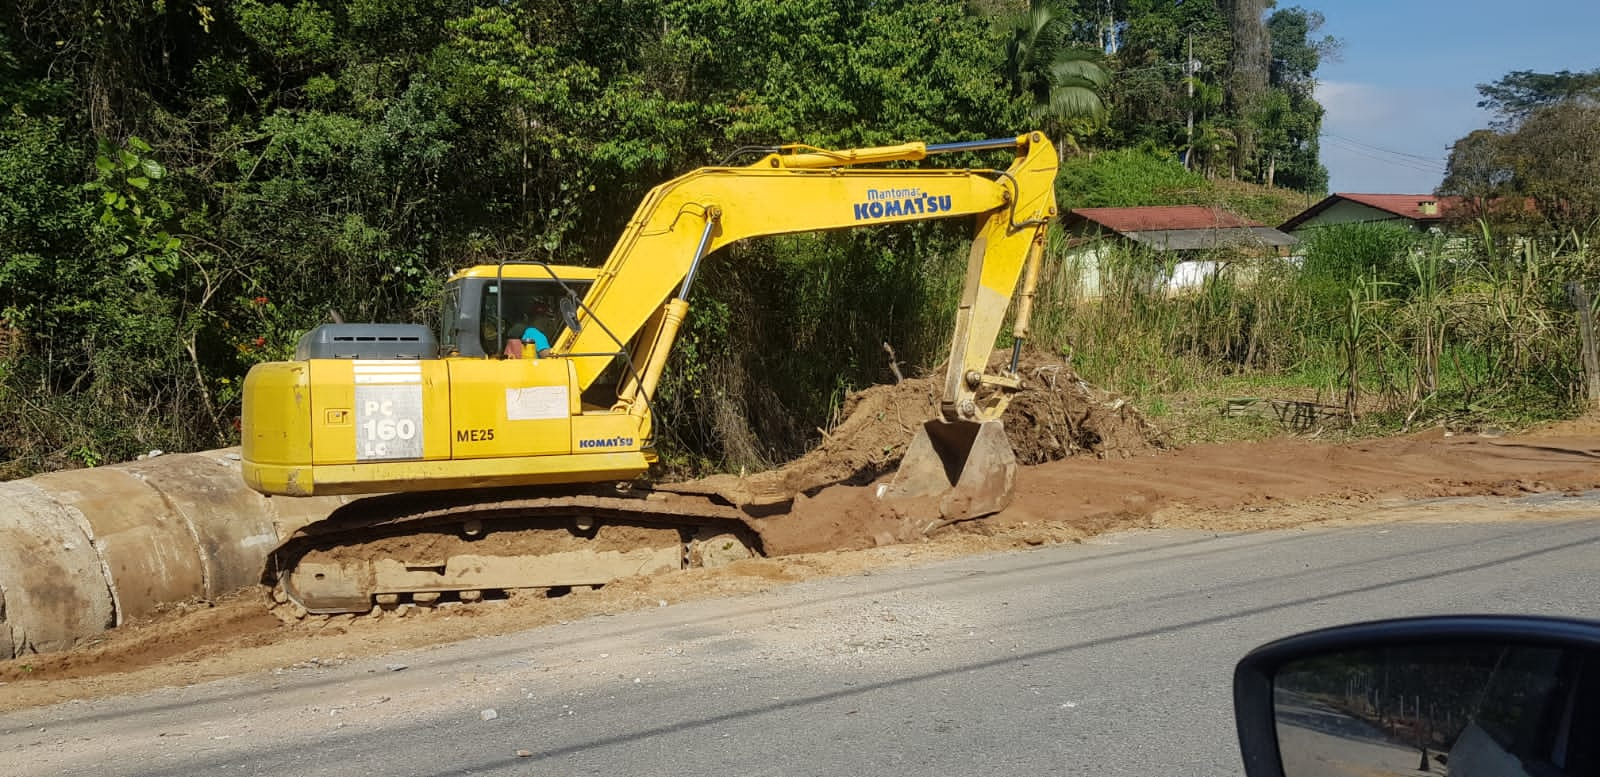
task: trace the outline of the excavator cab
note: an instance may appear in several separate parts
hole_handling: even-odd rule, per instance
[[[537,327],[551,343],[576,324],[577,300],[587,293],[598,272],[595,268],[537,264],[476,265],[456,273],[447,282],[442,306],[440,344],[442,353],[447,356],[482,357],[503,354],[508,340],[519,340],[529,326]]]

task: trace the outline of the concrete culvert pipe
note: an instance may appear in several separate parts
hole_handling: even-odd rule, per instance
[[[240,478],[236,452],[224,450],[193,454],[168,455],[122,465],[51,473],[0,484],[0,658],[63,650],[126,621],[151,614],[163,604],[217,596],[256,584],[265,558],[281,534],[327,515],[345,500],[334,498],[274,500],[250,491]]]

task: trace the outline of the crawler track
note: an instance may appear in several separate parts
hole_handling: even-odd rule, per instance
[[[587,491],[525,489],[388,495],[355,501],[295,533],[268,555],[261,582],[271,587],[278,603],[316,614],[361,613],[408,604],[429,605],[451,600],[472,601],[517,590],[542,589],[558,592],[579,586],[597,587],[619,578],[701,566],[717,566],[761,553],[759,541],[744,512],[711,496],[595,488]]]

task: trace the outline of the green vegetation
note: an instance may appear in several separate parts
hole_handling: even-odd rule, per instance
[[[1518,233],[1569,240],[1600,228],[1600,135],[1600,70],[1586,72],[1541,73],[1517,70],[1494,82],[1477,86],[1483,98],[1477,105],[1495,112],[1494,127],[1475,131],[1454,143],[1439,193],[1464,197],[1479,212],[1515,228]]]
[[[450,270],[507,258],[598,264],[642,196],[655,184],[749,145],[798,142],[835,147],[996,137],[1043,125],[1068,154],[1060,189],[1063,206],[1217,203],[1272,225],[1320,196],[1327,180],[1316,147],[1322,112],[1310,92],[1318,64],[1339,42],[1318,35],[1319,14],[1264,2],[1168,3],[1019,0],[628,0],[376,3],[359,0],[228,0],[207,4],[143,0],[24,1],[0,6],[0,404],[0,477],[122,460],[153,448],[191,451],[235,442],[241,378],[253,363],[290,356],[297,335],[326,320],[431,321]],[[1441,247],[1419,276],[1379,239],[1386,261],[1316,260],[1303,278],[1289,265],[1223,276],[1194,296],[1153,296],[1154,258],[1133,256],[1109,262],[1106,299],[1091,305],[1071,297],[1069,274],[1055,269],[1039,344],[1066,349],[1090,377],[1159,402],[1161,393],[1282,374],[1332,392],[1340,375],[1357,374],[1361,396],[1404,396],[1416,347],[1437,357],[1437,387],[1426,407],[1510,407],[1570,397],[1571,361],[1555,282],[1587,273],[1582,246],[1569,238],[1534,249],[1501,231],[1466,263]],[[661,393],[665,450],[684,468],[736,468],[790,457],[813,440],[847,390],[888,378],[887,341],[909,372],[941,360],[964,255],[965,224],[933,224],[766,241],[725,251],[702,274],[685,340]],[[1545,93],[1587,94],[1588,81],[1513,78],[1496,99],[1515,110],[1590,104]],[[1491,154],[1482,180],[1558,181],[1530,163],[1507,166]],[[1570,190],[1527,186],[1529,196],[1583,204]],[[993,155],[970,155],[951,164],[995,166]]]
[[[1082,154],[1064,160],[1058,184],[1058,198],[1063,208],[1152,206],[1157,205],[1208,205],[1220,207],[1271,226],[1278,225],[1311,204],[1307,195],[1257,184],[1208,178],[1184,168],[1177,157],[1147,146],[1136,149],[1123,149]]]
[[[1581,407],[1578,333],[1565,289],[1568,281],[1593,278],[1600,266],[1587,246],[1564,242],[1549,250],[1531,241],[1505,253],[1492,233],[1473,241],[1430,236],[1391,226],[1351,225],[1319,229],[1303,245],[1304,259],[1248,258],[1222,253],[1200,259],[1224,263],[1227,269],[1192,290],[1169,294],[1164,287],[1172,261],[1150,251],[1118,249],[1099,259],[1101,298],[1079,300],[1072,259],[1058,246],[1055,274],[1045,280],[1040,340],[1059,345],[1086,378],[1170,415],[1175,397],[1204,396],[1214,416],[1226,397],[1254,397],[1311,402],[1331,411],[1328,425],[1370,432],[1444,422],[1468,425],[1493,422],[1517,424],[1563,417]],[[1197,436],[1203,439],[1217,432],[1212,423]],[[1257,436],[1248,426],[1236,434]]]

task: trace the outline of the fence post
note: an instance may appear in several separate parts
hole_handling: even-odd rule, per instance
[[[1582,282],[1571,281],[1566,284],[1569,298],[1577,310],[1582,348],[1582,361],[1585,379],[1585,398],[1591,406],[1600,405],[1600,354],[1597,350],[1593,310],[1590,295]]]

